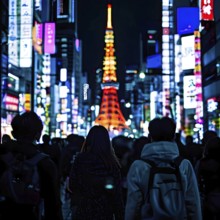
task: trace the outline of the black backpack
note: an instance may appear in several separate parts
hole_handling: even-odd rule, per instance
[[[172,161],[168,162],[168,161],[162,161],[169,164],[169,166],[160,166],[153,161],[146,159],[140,159],[147,163],[151,166],[148,187],[147,198],[146,198],[151,207],[152,214],[154,220],[180,220],[184,219],[184,214],[185,204],[184,195],[182,187],[182,183],[180,174],[179,170],[179,166],[183,159],[180,157],[178,157]]]
[[[41,198],[40,191],[39,176],[38,169],[37,165],[39,161],[49,156],[43,153],[39,152],[32,157],[33,158],[26,159],[24,154],[19,154],[15,156],[11,153],[7,153],[7,154],[0,157],[5,164],[6,169],[2,174],[0,178],[0,195],[18,204],[35,205],[39,205]]]

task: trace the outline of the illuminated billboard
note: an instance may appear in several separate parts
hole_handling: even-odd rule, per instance
[[[18,29],[17,31],[18,27],[17,20],[18,20],[17,16],[17,0],[9,0],[9,21],[8,19],[9,24],[9,28],[8,43],[8,56],[9,60],[8,60],[10,64],[12,64],[16,66],[18,66]]]
[[[32,1],[21,0],[20,3],[20,48],[19,52],[20,52],[19,56],[20,63],[20,67],[31,67],[32,65],[32,26],[33,14],[33,10]]]
[[[33,28],[33,44],[35,51],[36,51],[40,54],[42,54],[42,50],[43,34],[43,24],[39,23],[35,21],[35,24]]]
[[[193,69],[195,68],[195,47],[194,49],[195,43],[195,39],[194,35],[189,35],[191,36],[185,36],[181,38],[182,48],[181,50],[182,54],[182,70]]]
[[[3,102],[6,109],[7,110],[14,111],[18,111],[19,103],[19,98],[17,96],[9,94],[5,94],[5,96],[3,98]]]
[[[55,23],[51,22],[49,23],[45,23],[44,28],[44,53],[53,54],[55,53]]]
[[[177,8],[177,32],[179,35],[188,34],[193,34],[195,30],[199,28],[200,21],[199,8],[200,7],[179,7],[181,8]]]
[[[217,110],[220,110],[220,97],[213,97],[208,99],[207,100],[207,111],[211,113]]]
[[[201,14],[202,20],[209,21],[215,20],[214,19],[214,0],[201,0]]]
[[[161,68],[162,66],[162,55],[160,54],[154,54],[156,55],[152,55],[147,57],[147,63],[146,61],[147,65],[146,69],[147,68],[153,68],[151,69],[156,68]]]
[[[196,108],[196,93],[195,76],[193,75],[189,75],[191,76],[184,76],[183,81],[183,86],[184,90],[183,88],[184,94],[184,108],[187,109],[191,109]]]

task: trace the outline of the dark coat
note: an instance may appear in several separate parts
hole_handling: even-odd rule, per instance
[[[77,192],[81,193],[80,194],[79,199],[77,206],[76,212],[74,215],[74,219],[85,220],[112,220],[114,215],[116,220],[120,220],[124,219],[124,207],[122,194],[121,187],[121,178],[120,171],[119,167],[115,166],[113,170],[111,171],[106,168],[102,160],[95,155],[91,153],[80,153],[76,157],[71,170],[70,175],[70,180],[69,184],[73,194]],[[114,187],[111,189],[107,189],[111,185]]]
[[[63,220],[60,198],[58,175],[56,166],[54,162],[48,157],[41,160],[38,164],[38,169],[40,177],[40,188],[42,197],[44,200],[44,216],[45,216],[44,220]],[[29,205],[19,205],[7,199],[0,203],[0,219],[3,220],[19,219],[26,220],[35,220],[36,218],[34,215],[33,207]],[[12,142],[9,146],[1,146],[0,154],[3,155],[9,151],[13,153],[14,155],[18,154],[22,154],[29,158],[33,157],[38,151],[36,145],[20,143],[16,142]],[[0,167],[1,165],[0,174],[4,171],[3,168],[3,163],[0,158]]]
[[[211,158],[204,158],[200,160],[199,167],[199,171],[198,171],[200,191],[206,194],[214,190],[220,190],[220,165],[219,161],[216,160]]]

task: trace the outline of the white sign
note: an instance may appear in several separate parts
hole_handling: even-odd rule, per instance
[[[195,68],[195,39],[194,35],[190,35],[192,36],[185,36],[181,38],[182,46],[182,70],[193,69]]]
[[[184,92],[184,108],[187,109],[191,109],[196,108],[196,91],[195,80],[195,76],[193,75],[189,75],[191,76],[184,76],[183,80]]]

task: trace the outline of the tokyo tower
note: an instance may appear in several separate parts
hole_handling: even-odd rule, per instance
[[[103,75],[101,87],[102,91],[102,97],[99,114],[95,120],[95,124],[103,125],[108,131],[112,132],[116,131],[121,132],[125,128],[129,128],[126,124],[125,119],[120,109],[120,106],[118,100],[118,96],[117,91],[119,88],[119,83],[117,82],[116,69],[116,58],[114,55],[115,50],[114,47],[114,34],[112,24],[112,5],[108,3],[107,8],[107,25],[105,33],[105,54],[103,64]]]

